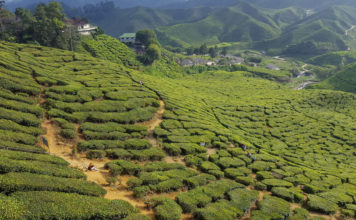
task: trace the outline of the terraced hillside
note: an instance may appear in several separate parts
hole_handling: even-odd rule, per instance
[[[309,217],[323,217],[330,220],[342,216],[355,217],[356,193],[355,135],[356,131],[355,96],[349,93],[313,90],[294,91],[276,82],[255,78],[251,72],[210,72],[172,79],[166,78],[161,75],[145,75],[116,64],[79,54],[36,46],[2,43],[0,48],[1,62],[1,88],[0,125],[5,135],[0,136],[4,150],[0,150],[1,164],[0,189],[5,195],[0,197],[0,203],[7,205],[0,214],[7,218],[50,219],[54,217],[72,219],[122,219],[129,215],[128,219],[147,219],[134,213],[138,212],[159,219],[305,219]],[[50,146],[36,147],[37,137],[43,133]],[[22,151],[27,150],[44,152],[43,148],[53,154],[63,158]],[[93,163],[99,171],[83,172],[89,163]],[[135,208],[122,200],[130,202]],[[17,148],[22,152],[12,151]]]

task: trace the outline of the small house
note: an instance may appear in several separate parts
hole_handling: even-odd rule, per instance
[[[95,26],[90,25],[92,24],[80,22],[76,24],[78,32],[82,35],[89,36],[87,35],[91,35],[91,33],[97,30],[97,27]]]
[[[120,37],[119,35],[119,39],[122,43],[129,44],[134,44],[136,41],[136,33],[126,33],[122,34]]]

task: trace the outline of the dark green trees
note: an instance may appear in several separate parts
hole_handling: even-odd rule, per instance
[[[51,2],[47,4],[39,4],[33,13],[29,10],[21,8],[17,8],[14,14],[5,9],[0,9],[0,26],[1,30],[0,39],[3,40],[24,43],[31,43],[40,44],[46,46],[55,47],[63,49],[73,50],[80,41],[80,37],[76,30],[75,26],[71,25],[66,19],[61,6],[58,2]]]
[[[141,30],[136,33],[136,40],[144,45],[146,49],[144,55],[140,57],[142,62],[145,64],[152,64],[155,60],[159,60],[161,57],[161,48],[156,35],[154,31],[152,30]]]

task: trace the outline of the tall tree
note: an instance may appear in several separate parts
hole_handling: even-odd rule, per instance
[[[154,43],[158,45],[159,45],[156,34],[155,33],[153,30],[141,30],[136,33],[136,40],[140,42],[147,47],[151,44]]]
[[[203,55],[208,53],[208,48],[206,44],[205,43],[201,45],[199,49],[199,53]]]

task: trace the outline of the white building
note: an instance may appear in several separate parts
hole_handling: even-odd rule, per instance
[[[81,23],[83,24],[78,24],[77,27],[78,32],[82,35],[86,35],[86,36],[91,34],[92,32],[97,30],[97,27],[95,26],[91,26],[90,24],[86,23],[85,24]]]

